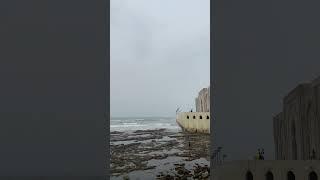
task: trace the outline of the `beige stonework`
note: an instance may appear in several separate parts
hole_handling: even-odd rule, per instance
[[[210,112],[210,87],[206,88],[204,88],[199,92],[198,97],[197,96],[195,100],[196,102],[196,112]]]
[[[210,87],[206,88],[204,88],[198,93],[198,97],[195,98],[196,112],[181,112],[177,113],[177,115],[176,120],[178,124],[184,131],[200,133],[210,133]]]
[[[310,83],[301,84],[291,91],[283,100],[283,111],[274,117],[273,122],[275,149],[275,158],[279,160],[306,160],[311,159],[314,150],[315,152],[315,158],[320,159],[320,113],[320,77]]]
[[[184,112],[177,114],[176,120],[178,124],[182,129],[184,131],[195,133],[210,133],[210,113],[208,112]]]

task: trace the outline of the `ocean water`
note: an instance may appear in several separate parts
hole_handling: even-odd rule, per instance
[[[124,132],[128,131],[145,130],[165,129],[175,131],[177,131],[181,128],[177,125],[175,117],[112,117],[110,121],[110,130],[111,132],[116,131]]]

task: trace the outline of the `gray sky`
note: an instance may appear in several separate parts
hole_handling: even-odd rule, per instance
[[[110,74],[111,72],[110,96],[111,116],[174,116],[176,108],[180,106],[185,110],[189,110],[194,107],[194,99],[201,88],[209,86],[210,82],[210,13],[209,0],[111,0],[111,56],[111,61]]]

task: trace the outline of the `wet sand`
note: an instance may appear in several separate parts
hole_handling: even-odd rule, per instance
[[[117,180],[128,179],[204,179],[209,179],[210,172],[209,167],[209,134],[192,134],[180,132],[166,131],[164,128],[159,130],[141,130],[129,133],[130,132],[111,132],[111,140],[110,144],[111,152],[111,162],[110,166],[112,174],[111,179]]]

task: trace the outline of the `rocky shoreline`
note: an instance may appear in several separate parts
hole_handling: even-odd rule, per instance
[[[168,131],[164,129],[157,130],[140,130],[132,132],[111,132],[111,139],[110,143],[111,151],[111,179],[191,179],[209,179],[210,172],[209,163],[209,135],[205,134],[191,134],[179,132]]]
[[[205,180],[209,179],[210,173],[210,169],[208,165],[202,166],[196,163],[196,166],[191,170],[186,169],[184,163],[180,164],[175,164],[176,167],[175,168],[173,172],[174,175],[166,174],[161,173],[157,175],[157,179],[162,180],[168,180],[182,179],[180,180],[187,179],[201,179]]]

